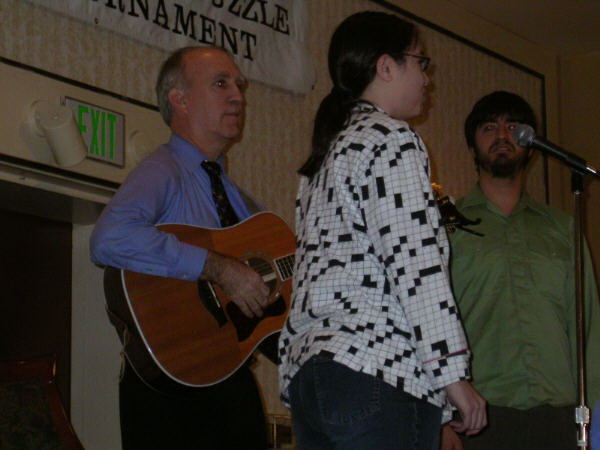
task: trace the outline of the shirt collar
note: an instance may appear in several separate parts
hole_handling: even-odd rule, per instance
[[[478,182],[467,194],[462,201],[462,208],[478,206],[486,207],[490,210],[499,214],[502,214],[498,206],[496,205],[487,198],[481,189],[481,188]],[[514,215],[527,208],[543,215],[549,215],[543,205],[533,200],[525,190],[522,194],[521,198],[514,209],[511,215]]]
[[[387,114],[383,109],[376,105],[372,103],[365,100],[359,100],[356,104],[352,109],[353,114],[354,113],[359,112],[365,112],[378,111],[382,113]]]
[[[462,208],[466,208],[476,206],[485,206],[488,201],[481,189],[478,183],[463,197],[462,202]]]
[[[525,192],[524,192],[520,202],[519,207],[522,203],[523,208],[528,208],[542,215],[550,216],[548,209],[542,204],[534,200]]]
[[[361,113],[371,113],[376,111],[385,115],[399,122],[403,122],[417,138],[420,139],[412,127],[408,123],[403,120],[398,119],[394,119],[385,111],[380,107],[368,101],[364,100],[359,100],[353,107],[351,111],[352,114]]]
[[[184,164],[188,168],[193,171],[199,167],[203,161],[208,160],[205,154],[200,149],[176,134],[172,132],[168,145],[177,156]],[[217,162],[223,167],[224,155],[222,154],[218,157]]]

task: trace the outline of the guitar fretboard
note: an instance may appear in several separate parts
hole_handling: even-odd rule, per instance
[[[295,254],[292,254],[276,259],[275,262],[278,270],[280,274],[281,279],[284,281],[292,277],[295,258]]]

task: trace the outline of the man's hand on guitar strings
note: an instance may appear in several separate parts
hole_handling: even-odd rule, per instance
[[[269,301],[268,296],[270,291],[259,274],[248,266],[235,259],[224,256],[214,252],[209,252],[201,278],[214,282],[219,285],[229,299],[235,303],[246,316],[250,318],[257,317],[262,317],[264,308],[268,307]]]

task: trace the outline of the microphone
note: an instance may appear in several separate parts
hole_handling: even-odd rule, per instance
[[[513,139],[520,147],[533,147],[549,154],[565,162],[567,165],[583,174],[591,174],[600,177],[599,171],[588,165],[586,161],[578,156],[539,136],[536,136],[532,127],[526,124],[518,124],[511,135]]]

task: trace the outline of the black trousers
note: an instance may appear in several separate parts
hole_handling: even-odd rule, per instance
[[[576,426],[574,420],[574,407],[553,407],[545,405],[525,410],[490,405],[488,409],[488,426],[480,434],[470,437],[461,436],[465,450],[576,450]]]
[[[169,450],[182,449],[231,450],[235,449],[262,450],[267,449],[267,429],[259,392],[253,375],[246,364],[234,374],[219,384],[204,388],[190,389],[188,394],[173,396],[162,394],[147,386],[136,374],[127,362],[120,386],[120,419],[123,450]]]

